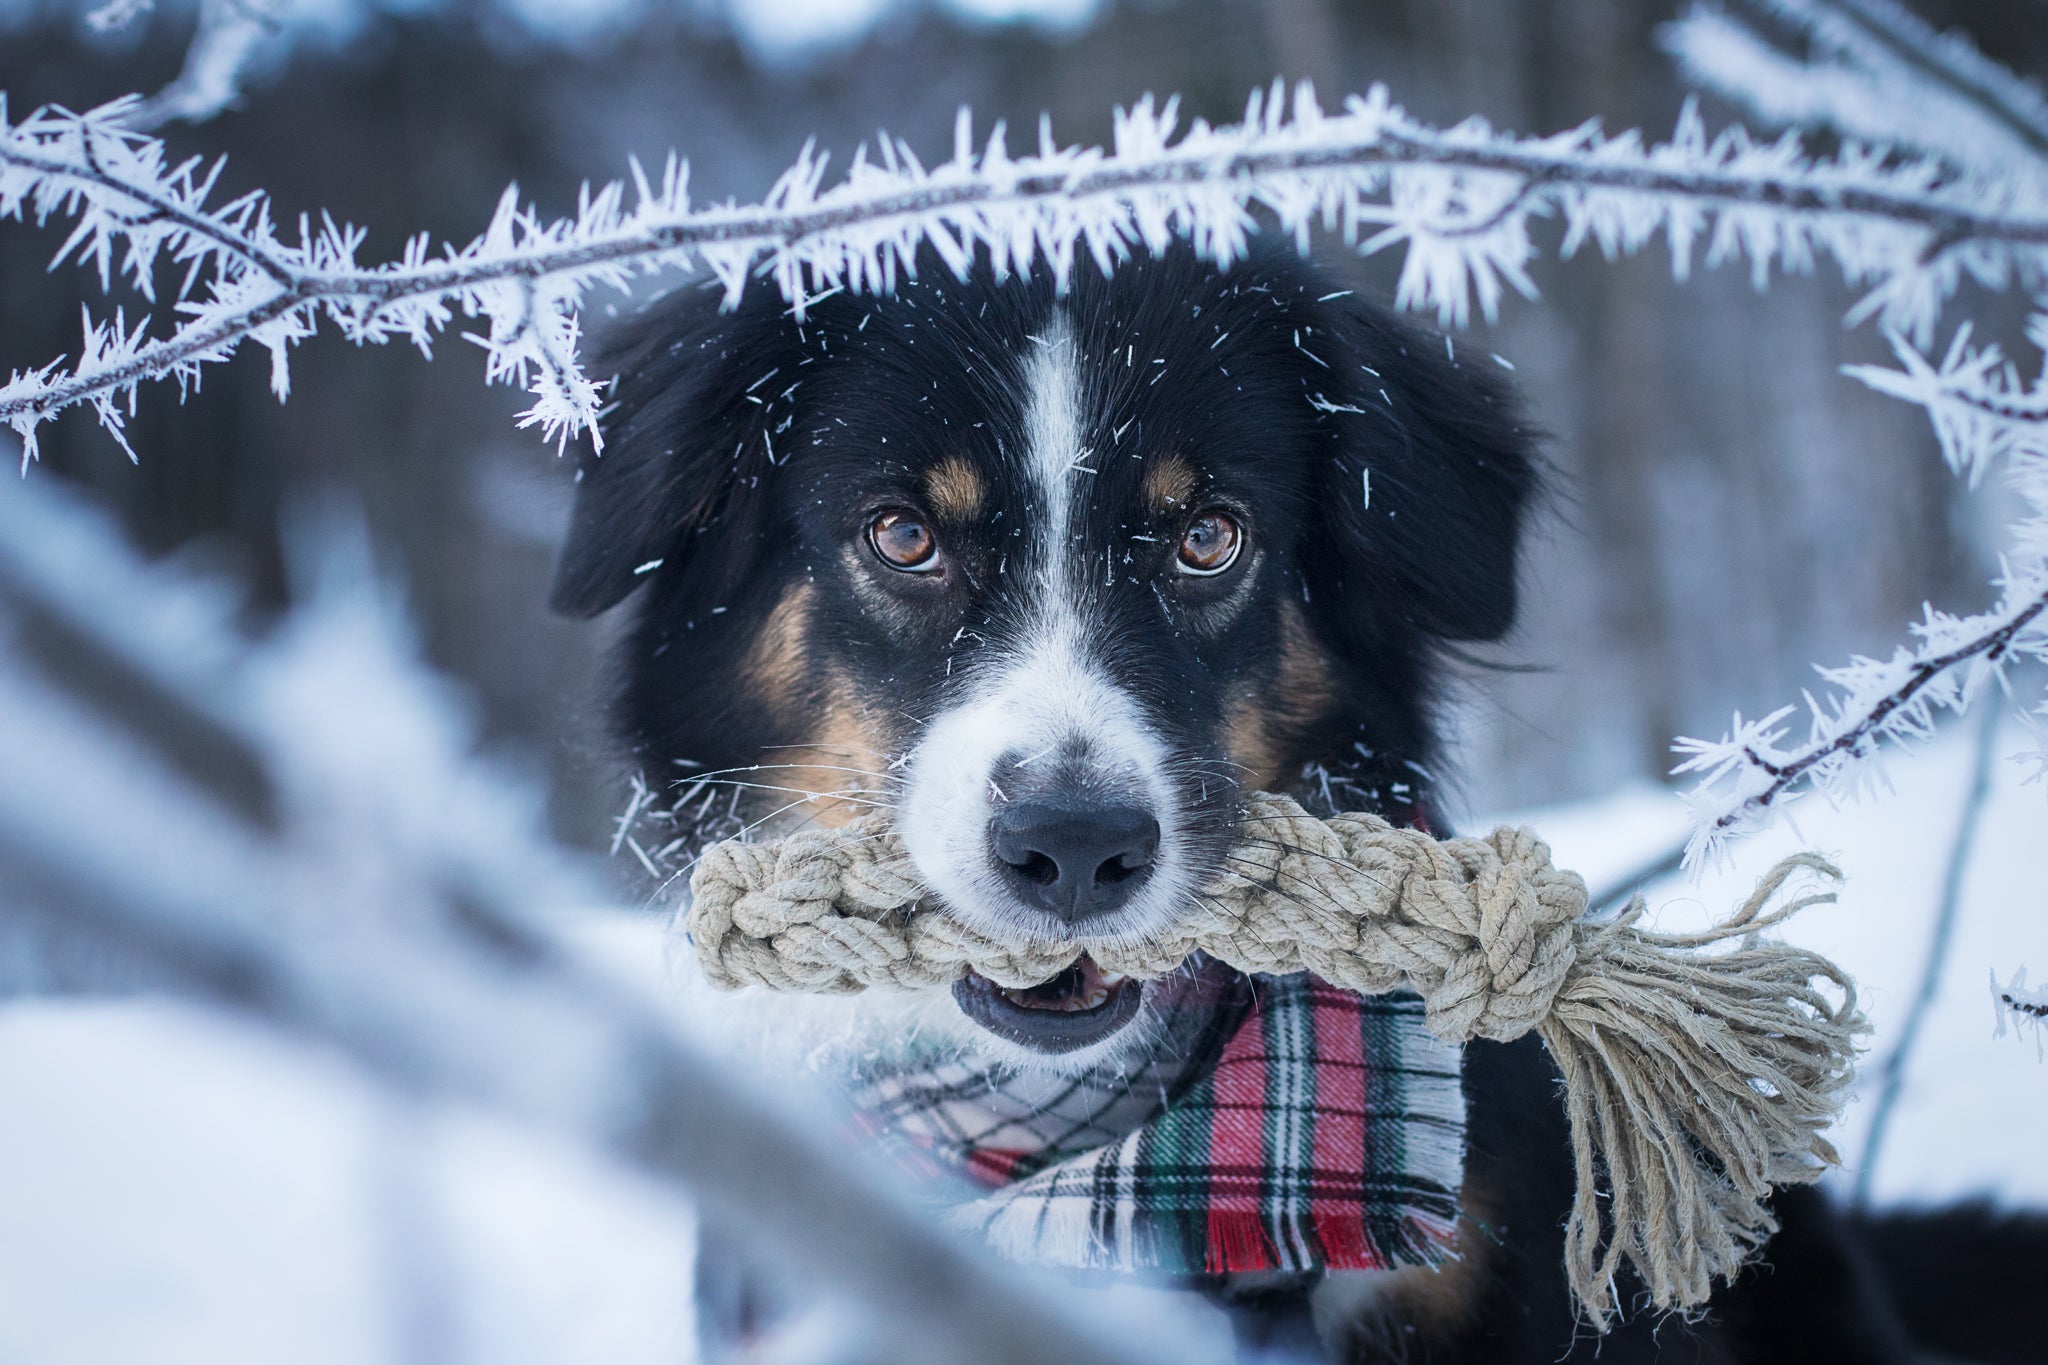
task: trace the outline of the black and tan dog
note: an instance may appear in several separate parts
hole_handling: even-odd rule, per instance
[[[1241,789],[1289,790],[1315,805],[1428,821],[1434,664],[1448,642],[1496,640],[1515,620],[1517,544],[1536,483],[1534,439],[1500,365],[1391,317],[1278,251],[1220,270],[1181,248],[1101,274],[1081,265],[1064,293],[1043,278],[956,277],[933,262],[887,297],[834,294],[796,318],[772,288],[757,286],[730,312],[711,293],[684,293],[652,308],[619,347],[603,457],[587,459],[554,604],[590,616],[639,593],[616,698],[617,725],[656,784],[740,770],[754,816],[804,798],[806,819],[883,803],[946,911],[991,931],[1139,935],[1165,925],[1223,863]],[[1864,1238],[1810,1190],[1784,1192],[1767,1256],[1697,1324],[1637,1316],[1601,1339],[1576,1322],[1561,1270],[1561,1226],[1572,1183],[1553,1075],[1535,1042],[1468,1049],[1469,1155],[1461,1260],[1448,1268],[1203,1289],[1232,1301],[1249,1332],[1319,1332],[1342,1358],[1549,1364],[1563,1359],[1852,1362],[1918,1359]],[[1113,1065],[1171,1016],[1175,986],[1109,978],[1084,962],[1038,988],[1008,991],[972,975],[919,1009],[919,1026],[1014,1065],[1076,1072]]]

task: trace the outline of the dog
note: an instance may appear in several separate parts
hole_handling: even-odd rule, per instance
[[[1516,618],[1518,548],[1540,494],[1538,438],[1503,365],[1392,315],[1283,248],[1217,267],[1183,244],[1102,270],[1083,259],[1062,288],[1044,271],[1003,275],[984,257],[962,278],[927,256],[886,295],[832,294],[795,311],[760,284],[729,309],[714,292],[686,289],[654,303],[614,343],[603,453],[585,457],[552,605],[583,618],[636,598],[616,670],[615,725],[654,792],[683,792],[669,813],[683,852],[713,836],[887,809],[943,912],[996,936],[1142,936],[1159,931],[1227,863],[1242,791],[1285,790],[1321,813],[1360,809],[1443,833],[1432,799],[1441,665],[1449,650],[1503,638]],[[1634,1312],[1604,1336],[1587,1330],[1566,1290],[1561,1229],[1574,1184],[1555,1073],[1534,1039],[1466,1048],[1467,1151],[1458,1258],[1441,1269],[1191,1279],[1190,1287],[1227,1306],[1244,1342],[1354,1361],[1910,1361],[1929,1342],[1910,1333],[1864,1231],[1804,1187],[1776,1197],[1780,1230],[1759,1261],[1694,1321]],[[776,1011],[826,1010],[854,1052],[899,1036],[1055,1079],[1112,1070],[1171,1031],[1177,1012],[1232,974],[1209,963],[1154,983],[1108,977],[1086,958],[1047,983],[1009,990],[976,975],[909,1001],[773,1002]]]

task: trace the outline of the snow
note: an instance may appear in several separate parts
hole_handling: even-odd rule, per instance
[[[0,1358],[60,1365],[113,1360],[318,1365],[405,1359],[441,1362],[674,1362],[690,1358],[692,1245],[676,1236],[677,1201],[667,1191],[468,1111],[388,1098],[343,1059],[186,1004],[146,998],[107,1001],[31,1000],[0,1008],[0,1091],[9,1097],[7,1122],[0,1126],[0,1215]]]

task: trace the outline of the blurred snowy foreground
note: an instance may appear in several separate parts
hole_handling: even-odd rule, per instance
[[[691,1210],[676,1181],[659,1178],[623,1139],[606,1145],[602,1102],[569,1094],[561,1117],[477,1060],[493,1046],[528,1047],[535,1037],[467,1038],[461,1055],[395,1065],[395,1034],[365,1046],[362,1018],[405,1003],[406,972],[392,970],[389,997],[333,1004],[325,957],[294,967],[293,988],[203,985],[152,964],[92,967],[92,945],[51,946],[47,921],[91,876],[0,887],[0,1339],[2,1361],[295,1362],[677,1362],[693,1358]],[[1881,1204],[1983,1197],[2048,1206],[2048,1078],[2033,1036],[1994,1042],[1989,972],[2048,971],[2048,915],[2042,914],[2048,793],[2002,755],[2021,747],[2018,729],[1997,736],[1946,970],[1910,1064],[1872,1189]],[[1839,904],[1807,912],[1792,932],[1857,975],[1875,1028],[1863,1096],[1841,1124],[1845,1193],[1862,1163],[1870,1095],[1915,993],[1976,761],[1969,724],[1889,760],[1892,791],[1843,809],[1802,802],[1793,825],[1735,846],[1735,865],[1696,884],[1668,877],[1648,889],[1667,926],[1727,911],[1768,864],[1801,845],[1834,855],[1851,877]],[[40,606],[0,598],[0,866],[51,867],[5,841],[45,812],[119,866],[135,852],[119,803],[82,806],[60,738],[76,718],[54,701],[28,713],[31,682],[8,650],[63,665]],[[1592,803],[1519,813],[1598,888],[1652,862],[1684,839],[1688,819],[1676,796],[1646,787]],[[658,914],[567,902],[554,907],[553,928],[578,962],[687,1024]],[[288,628],[266,643],[249,726],[303,712],[287,686],[319,632],[293,640]],[[415,792],[417,835],[461,841],[474,831],[442,829],[458,802],[432,762],[394,780]],[[348,927],[318,918],[334,887],[278,891],[338,960],[357,950]],[[598,1038],[581,1054],[537,1047],[528,1068],[536,1085],[555,1087],[578,1055],[605,1062]],[[332,705],[373,707],[381,694],[331,656]],[[151,825],[176,827],[190,813],[151,804],[150,776],[138,769],[125,796]],[[159,614],[117,623],[138,637],[207,633]],[[305,840],[288,781],[268,818]],[[199,766],[203,746],[180,730],[163,752]],[[329,848],[329,874],[368,875]],[[168,937],[139,956],[166,958]],[[427,1081],[460,1073],[468,1088]],[[51,761],[25,767],[41,742]],[[86,698],[109,715],[121,702]]]

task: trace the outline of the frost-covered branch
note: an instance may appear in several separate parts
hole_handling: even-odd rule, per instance
[[[1259,208],[1303,241],[1320,224],[1366,251],[1405,247],[1400,301],[1462,323],[1474,304],[1491,316],[1506,288],[1532,295],[1533,223],[1559,217],[1565,253],[1590,243],[1618,255],[1664,235],[1681,275],[1703,244],[1708,263],[1747,257],[1758,280],[1830,256],[1893,326],[1923,329],[1961,278],[1995,268],[2048,282],[2048,199],[2016,198],[1918,159],[1855,146],[1816,160],[1791,136],[1758,143],[1737,127],[1712,136],[1689,110],[1671,143],[1649,146],[1635,132],[1609,137],[1590,124],[1549,138],[1513,138],[1474,120],[1443,131],[1412,121],[1379,88],[1326,115],[1306,89],[1254,94],[1241,125],[1180,127],[1174,100],[1120,111],[1109,149],[1059,147],[1043,127],[1036,154],[1012,156],[1000,125],[979,145],[963,110],[951,159],[927,170],[904,143],[886,141],[826,188],[826,156],[808,148],[759,205],[692,206],[686,164],[672,160],[656,185],[635,167],[632,182],[585,193],[573,217],[547,222],[509,190],[479,238],[436,253],[422,236],[391,263],[360,265],[361,232],[328,222],[283,241],[260,194],[211,210],[205,202],[218,167],[166,166],[160,144],[125,127],[127,101],[81,115],[44,108],[10,129],[0,108],[0,212],[77,217],[67,247],[109,271],[112,250],[123,246],[122,274],[146,293],[160,252],[187,267],[173,333],[88,321],[80,359],[19,372],[0,391],[0,418],[19,431],[32,458],[37,426],[68,406],[88,403],[116,434],[140,382],[162,376],[188,384],[247,339],[270,349],[276,389],[286,391],[288,351],[325,317],[356,341],[409,340],[424,348],[461,313],[485,318],[492,377],[527,385],[536,399],[524,418],[557,441],[593,428],[599,395],[579,369],[577,315],[586,291],[656,270],[707,267],[735,297],[756,270],[773,278],[795,307],[837,288],[887,290],[925,246],[958,271],[980,250],[1011,271],[1046,259],[1063,278],[1082,251],[1107,270],[1134,246],[1186,235],[1218,262],[1243,254]]]
[[[585,295],[657,270],[707,269],[733,298],[765,275],[800,313],[811,299],[841,289],[884,291],[931,257],[960,272],[980,253],[1008,272],[1049,264],[1062,281],[1084,253],[1106,271],[1133,250],[1183,236],[1219,263],[1241,256],[1262,215],[1303,243],[1319,227],[1363,251],[1404,250],[1398,300],[1454,323],[1495,311],[1507,290],[1531,295],[1540,224],[1553,219],[1557,251],[1628,255],[1662,239],[1681,278],[1696,264],[1746,260],[1756,283],[1830,259],[1861,293],[1849,320],[1879,319],[1899,365],[1850,367],[1853,378],[1927,409],[1950,464],[1973,480],[2003,466],[2030,510],[2016,526],[2002,605],[1974,618],[1932,614],[1894,659],[1822,671],[1835,693],[1812,709],[1808,744],[1785,750],[1782,710],[1717,742],[1681,741],[1702,823],[1690,857],[1760,820],[1806,783],[1852,791],[1852,770],[1881,740],[1919,734],[1935,708],[1960,705],[2011,656],[2038,651],[2037,601],[2048,552],[2048,369],[2029,381],[2001,351],[1959,328],[1939,361],[1931,349],[1946,306],[1962,283],[2048,293],[2048,136],[2048,104],[1960,38],[1933,35],[1889,0],[1755,0],[1809,41],[1799,56],[1771,47],[1759,30],[1719,11],[1695,10],[1668,34],[1688,70],[1772,120],[1825,125],[1843,136],[1833,155],[1810,155],[1795,131],[1761,141],[1737,126],[1712,136],[1690,106],[1668,144],[1584,126],[1549,137],[1516,138],[1474,119],[1443,130],[1411,120],[1379,87],[1327,114],[1306,87],[1255,93],[1239,125],[1180,124],[1173,100],[1119,111],[1109,148],[1060,147],[1042,125],[1036,152],[1013,156],[1000,125],[979,142],[963,110],[949,159],[927,170],[905,144],[886,139],[828,186],[826,156],[809,147],[757,205],[693,205],[685,163],[583,193],[573,216],[547,221],[508,189],[481,235],[461,247],[412,238],[395,261],[362,263],[363,233],[326,219],[282,236],[261,193],[211,205],[219,164],[167,163],[161,144],[127,126],[132,101],[81,114],[46,108],[10,128],[0,107],[0,213],[74,220],[58,260],[74,257],[154,298],[158,266],[184,271],[167,334],[125,316],[86,321],[79,358],[16,372],[0,389],[0,414],[34,458],[39,425],[67,407],[87,404],[117,437],[144,381],[166,377],[186,386],[249,340],[270,351],[274,390],[287,393],[290,349],[325,321],[359,343],[406,339],[426,351],[461,316],[480,319],[490,379],[524,385],[534,397],[523,419],[559,443],[595,427],[602,396],[579,362]],[[2048,350],[2048,311],[2036,311],[2028,335]]]
[[[2029,989],[2026,968],[2016,970],[2009,982],[2001,985],[1994,970],[1990,977],[1990,988],[1996,1015],[1996,1037],[2004,1037],[2009,1030],[2021,1037],[2030,1030],[2036,1035],[2037,1055],[2048,1057],[2048,982]]]
[[[1796,58],[1778,48],[1752,24],[1718,6],[1698,5],[1664,31],[1663,39],[1688,79],[1735,99],[1772,125],[1828,128],[1848,137],[1935,154],[1958,167],[2002,168],[2004,174],[2038,177],[2048,150],[2048,103],[2039,89],[1985,56],[1962,34],[1938,32],[1893,0],[1742,0],[1742,4],[1798,31],[1807,39],[1807,51]]]
[[[1891,339],[1900,367],[1846,366],[1845,372],[1876,390],[1925,409],[1950,467],[1976,484],[1992,467],[2004,466],[2025,510],[2012,527],[2012,554],[2024,563],[2048,560],[2048,363],[2028,382],[1997,344],[1974,346],[1970,324],[1959,326],[1948,349],[1937,364],[1894,334]],[[2032,344],[2048,355],[2048,310],[2032,316],[2027,330]]]
[[[1957,328],[1938,360],[1932,348],[1947,294],[1908,301],[1878,290],[1851,309],[1850,323],[1880,312],[1898,366],[1848,365],[1845,374],[1926,411],[1950,468],[1974,485],[1996,467],[2007,475],[2023,510],[2012,526],[2001,602],[1991,611],[1963,619],[1929,611],[1916,642],[1887,661],[1856,659],[1844,668],[1819,670],[1833,692],[1823,701],[1807,698],[1810,739],[1795,749],[1782,747],[1789,706],[1751,723],[1740,718],[1720,741],[1680,739],[1678,772],[1703,774],[1691,797],[1697,822],[1687,861],[1696,863],[1732,834],[1764,825],[1773,809],[1810,786],[1844,797],[1860,786],[1862,762],[1885,740],[1924,738],[1936,710],[1962,710],[2014,657],[2048,657],[2041,612],[2048,595],[2048,364],[2029,381],[1997,344],[1975,345],[1968,321]],[[1739,15],[1701,4],[1665,30],[1664,41],[1690,77],[1745,105],[1769,123],[1826,128],[1944,166],[1948,174],[2006,203],[2037,203],[2048,197],[2048,104],[2040,90],[1986,57],[1961,34],[1939,34],[1892,0],[1745,0],[1746,5],[1805,38],[1805,51],[1790,54]],[[2023,261],[1994,252],[1951,260],[1987,289],[2028,288],[2037,298],[2026,332],[2033,347],[2048,353],[2048,296],[2037,273]],[[1952,290],[1960,278],[1922,275],[1903,288]]]
[[[1736,715],[1729,733],[1720,740],[1679,739],[1673,750],[1685,756],[1673,771],[1703,775],[1690,797],[1697,825],[1685,859],[1689,867],[1711,855],[1725,839],[1761,825],[1774,808],[1809,786],[1843,797],[1854,794],[1867,771],[1859,765],[1885,739],[1928,737],[1938,710],[1961,710],[2017,655],[2048,661],[2048,573],[2037,570],[2025,578],[2008,578],[2004,603],[1993,611],[1963,619],[1929,609],[1923,621],[1912,628],[1918,644],[1899,648],[1888,661],[1857,657],[1844,667],[1820,670],[1824,680],[1837,690],[1829,700],[1808,699],[1812,729],[1806,744],[1784,747],[1787,706],[1753,722]]]

